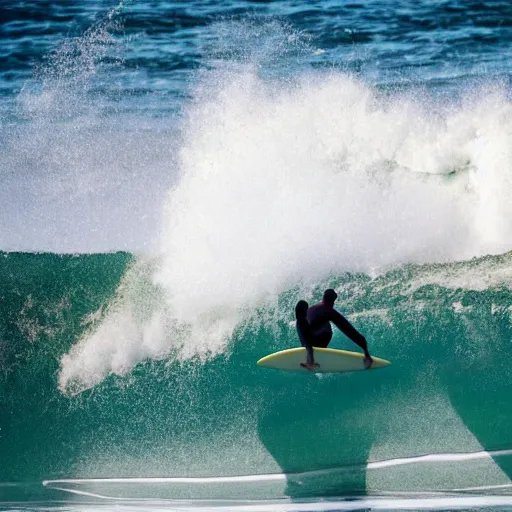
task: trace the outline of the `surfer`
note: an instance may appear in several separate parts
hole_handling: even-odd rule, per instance
[[[332,322],[348,337],[356,344],[363,349],[365,355],[364,360],[364,366],[366,370],[371,367],[373,361],[367,347],[366,339],[351,325],[349,321],[334,308],[334,303],[337,298],[336,292],[332,289],[328,289],[324,292],[322,301],[309,307],[307,302],[302,300],[297,303],[295,310],[297,331],[302,345],[306,348],[307,354],[307,361],[304,366],[309,370],[313,370],[315,366],[313,351],[313,347],[327,347],[331,340],[333,334],[330,322]]]

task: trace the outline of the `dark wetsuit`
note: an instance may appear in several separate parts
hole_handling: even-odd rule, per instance
[[[333,334],[330,322],[332,322],[349,338],[367,353],[367,344],[366,340],[350,323],[350,322],[331,306],[323,302],[321,302],[312,306],[307,309],[306,318],[301,315],[296,314],[297,322],[297,329],[301,343],[308,351],[308,363],[312,354],[311,347],[327,347],[331,340]]]
[[[306,348],[307,354],[307,362],[312,365],[314,360],[313,353],[313,349],[315,338],[311,330],[307,317],[308,303],[302,300],[297,303],[295,310],[297,332],[302,346]]]

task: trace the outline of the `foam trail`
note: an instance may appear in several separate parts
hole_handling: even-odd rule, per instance
[[[302,284],[305,288],[348,271],[370,272],[407,262],[447,262],[507,250],[512,236],[512,224],[506,221],[512,214],[512,129],[512,105],[500,88],[478,90],[456,105],[440,105],[425,95],[386,95],[343,73],[302,76],[286,83],[263,79],[250,68],[235,72],[217,71],[204,78],[198,86],[183,129],[179,183],[170,191],[164,213],[165,228],[161,245],[161,256],[150,279],[164,297],[154,312],[121,336],[105,322],[99,333],[84,338],[62,361],[61,388],[76,378],[92,385],[110,372],[119,372],[114,356],[89,359],[85,356],[106,339],[118,354],[144,336],[144,350],[136,350],[123,364],[123,372],[145,357],[159,357],[181,346],[181,357],[222,353],[236,326],[258,306],[275,304],[279,293]],[[174,334],[152,338],[143,333],[167,330],[169,325],[177,326]],[[136,317],[137,305],[123,301],[119,309]],[[162,329],[146,328],[159,322]]]
[[[232,476],[192,477],[124,478],[93,478],[46,480],[42,482],[43,486],[77,495],[119,501],[154,501],[151,497],[137,497],[137,486],[143,486],[152,489],[155,494],[150,496],[157,496],[159,490],[165,489],[169,491],[169,496],[174,496],[173,489],[182,484],[195,488],[215,487],[222,484],[226,484],[235,486],[256,484],[270,484],[278,482],[299,481],[320,476],[336,476],[342,479],[344,474],[352,473],[358,469],[355,465],[342,467],[286,474],[282,473],[240,475]],[[407,465],[424,466],[431,466],[442,472],[442,465],[458,463],[462,466],[474,461],[487,460],[491,462],[496,457],[507,457],[512,455],[512,450],[508,450],[486,451],[463,453],[443,453],[403,458],[390,459],[370,462],[365,465],[365,470],[370,473],[385,471],[389,468]],[[483,485],[475,488],[466,486],[455,491],[460,493],[472,491],[507,490],[511,487],[510,483],[495,485]],[[428,495],[453,492],[449,482],[440,486],[435,493],[418,493]],[[376,489],[375,496],[380,493]]]
[[[57,484],[64,484],[115,483],[127,484],[142,483],[151,483],[160,484],[175,483],[208,484],[247,482],[274,481],[285,481],[286,479],[320,475],[353,470],[354,466],[350,467],[320,470],[291,474],[278,473],[272,474],[263,474],[217,477],[185,477],[123,478],[93,478],[46,480],[42,482],[44,486],[53,486]],[[471,461],[478,459],[491,459],[495,457],[512,456],[512,450],[483,451],[464,453],[442,453],[369,462],[365,467],[369,469],[376,469],[415,464]],[[511,485],[506,483],[505,487]]]

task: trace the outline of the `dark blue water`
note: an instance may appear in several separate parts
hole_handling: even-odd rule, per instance
[[[40,66],[58,47],[81,47],[77,40],[86,32],[95,33],[95,23],[111,34],[112,40],[90,42],[104,48],[95,55],[95,63],[109,69],[108,92],[115,94],[120,88],[124,93],[151,96],[159,93],[178,102],[185,95],[195,70],[213,65],[212,60],[230,58],[234,55],[243,58],[260,50],[254,47],[254,38],[267,36],[265,44],[280,37],[278,24],[288,28],[288,37],[302,40],[302,51],[293,52],[281,42],[281,54],[278,43],[275,48],[282,67],[298,57],[302,66],[325,67],[334,66],[362,74],[377,83],[417,81],[446,83],[470,76],[507,75],[510,69],[509,58],[512,8],[507,1],[419,2],[371,0],[362,2],[136,2],[86,1],[78,5],[73,2],[5,2],[2,11],[2,28],[1,92],[5,96],[13,96],[33,76],[34,66]],[[118,64],[117,73],[110,70]],[[263,28],[267,22],[275,26]],[[236,25],[243,22],[244,30]]]

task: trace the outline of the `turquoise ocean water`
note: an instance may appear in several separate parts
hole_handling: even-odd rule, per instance
[[[510,509],[512,505],[512,384],[509,358],[512,334],[512,109],[509,62],[512,10],[508,2],[328,2],[47,2],[42,0],[3,3],[0,12],[0,251],[0,509],[12,511],[181,510],[329,510]],[[327,286],[339,292],[338,307],[367,338],[371,352],[394,363],[387,369],[342,375],[293,374],[258,368],[255,362],[268,353],[298,345],[292,314],[297,300],[318,301]],[[335,333],[331,347],[356,349],[341,333]]]

